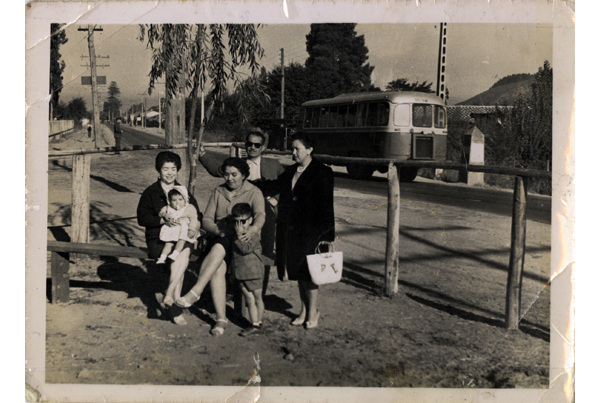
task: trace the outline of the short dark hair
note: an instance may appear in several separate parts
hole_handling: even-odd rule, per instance
[[[263,131],[257,128],[253,128],[255,129],[250,130],[246,136],[246,141],[249,141],[249,138],[251,135],[260,137],[262,140],[262,144],[265,145],[267,140],[266,136]]]
[[[313,148],[314,150],[315,145],[314,140],[310,137],[307,135],[303,133],[296,133],[291,139],[290,145],[293,141],[299,140],[305,147],[306,148]]]
[[[244,179],[248,178],[250,174],[250,169],[247,162],[240,158],[236,157],[232,157],[224,160],[221,166],[221,172],[224,173],[226,167],[233,167],[237,169],[244,177]]]
[[[155,168],[159,173],[165,163],[174,163],[178,171],[181,169],[182,164],[181,159],[179,155],[170,151],[162,151],[156,156],[155,163]]]
[[[180,195],[181,196],[185,199],[184,195],[177,189],[175,187],[168,192],[168,197],[169,201],[171,200],[172,196],[176,195]]]
[[[231,214],[234,217],[238,217],[247,215],[252,216],[253,210],[252,212],[252,207],[247,203],[237,203],[232,207]]]

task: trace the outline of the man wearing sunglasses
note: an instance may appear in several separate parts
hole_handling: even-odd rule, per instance
[[[254,128],[247,134],[245,143],[247,155],[246,160],[250,169],[250,175],[247,180],[254,181],[262,179],[269,180],[275,180],[284,170],[283,166],[276,159],[266,158],[262,156],[267,147],[267,138],[263,132],[258,128]],[[263,260],[265,264],[265,278],[263,284],[262,296],[266,294],[270,272],[270,267],[274,265],[275,253],[274,249],[275,237],[275,228],[277,216],[277,209],[278,197],[265,197],[265,207],[266,219],[261,234],[261,243],[263,256]],[[220,167],[223,161],[227,157],[219,157],[206,152],[201,145],[199,160],[209,174],[215,177],[221,177]],[[279,278],[282,279],[282,273]]]

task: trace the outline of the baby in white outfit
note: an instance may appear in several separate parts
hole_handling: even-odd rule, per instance
[[[159,217],[166,219],[169,218],[176,221],[179,225],[171,226],[164,224],[161,229],[160,238],[165,244],[160,257],[157,262],[159,264],[165,263],[167,258],[175,260],[185,246],[186,242],[195,243],[198,237],[198,233],[188,228],[198,228],[198,214],[195,207],[189,203],[189,199],[187,191],[184,186],[176,186],[168,192],[168,197],[169,205],[164,207],[159,213]],[[171,252],[175,244],[173,252]]]

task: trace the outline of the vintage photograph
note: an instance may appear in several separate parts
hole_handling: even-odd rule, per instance
[[[551,386],[551,320],[555,249],[553,200],[561,191],[553,174],[556,154],[552,120],[557,108],[555,27],[552,22],[304,22],[300,23],[240,22],[69,22],[57,19],[45,23],[48,34],[47,154],[35,161],[47,170],[45,252],[46,262],[43,347],[44,384],[110,385],[211,386],[510,389],[550,390]]]

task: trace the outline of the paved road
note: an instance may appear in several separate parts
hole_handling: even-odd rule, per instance
[[[121,125],[123,132],[123,136],[122,141],[123,145],[135,145],[158,144],[165,144],[164,136],[154,135],[137,129],[131,126],[123,124]]]
[[[414,183],[401,183],[401,199],[433,203],[508,216],[512,215],[513,194],[509,191],[486,189],[444,183],[418,178]],[[343,168],[336,168],[336,187],[352,190],[367,194],[386,196],[388,189],[387,180],[380,176],[375,176],[368,180],[357,180],[349,177]],[[546,224],[551,224],[551,201],[549,197],[534,195],[528,195],[527,204],[527,219]],[[164,137],[143,132],[127,125],[123,125],[123,143],[127,145],[142,144],[164,144]],[[285,164],[292,162],[287,158],[281,161]]]

